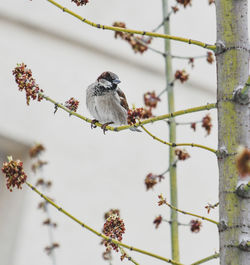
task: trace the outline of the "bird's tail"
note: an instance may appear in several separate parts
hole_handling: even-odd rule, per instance
[[[143,132],[140,130],[136,127],[132,127],[128,129],[132,130],[130,131]]]

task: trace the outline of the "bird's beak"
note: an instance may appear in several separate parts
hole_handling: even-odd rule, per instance
[[[118,79],[115,79],[112,81],[114,84],[118,84],[122,82]]]

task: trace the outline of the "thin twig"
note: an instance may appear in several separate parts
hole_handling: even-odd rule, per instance
[[[175,122],[176,125],[191,125],[193,123],[202,123],[202,121],[201,120],[197,121],[186,122],[182,122],[170,121],[170,119],[166,119],[168,120],[162,120],[168,124],[170,124],[170,122]]]
[[[216,253],[212,255],[202,259],[191,264],[192,265],[198,265],[204,263],[213,259],[215,259],[219,257],[221,255],[218,253]]]
[[[206,58],[207,56],[208,55],[204,55],[192,56],[194,57],[190,56],[185,56],[171,55],[172,58],[177,59],[184,59],[188,60],[193,59],[197,59]]]
[[[139,265],[139,263],[135,261],[132,257],[128,255],[126,251],[124,250],[125,249],[120,246],[118,246],[122,254],[125,254],[125,257],[134,264],[137,265]]]
[[[181,226],[190,226],[190,224],[179,223],[178,221],[178,225]],[[172,223],[172,221],[164,219],[161,220],[170,224]]]
[[[206,55],[200,55],[192,57],[173,55],[172,54],[160,51],[152,47],[148,44],[143,41],[144,40],[139,39],[135,36],[133,36],[133,39],[137,42],[146,47],[150,50],[156,53],[161,55],[165,58],[167,56],[169,56],[174,59],[181,59],[185,60],[196,59],[206,58],[208,56]]]
[[[50,246],[52,246],[54,242],[53,231],[52,224],[48,224],[48,232],[49,236]],[[56,265],[56,262],[55,249],[52,249],[50,256],[51,256],[52,262],[53,265]],[[45,211],[47,215],[48,220],[51,220],[50,216],[49,207],[46,202],[44,206]]]
[[[38,194],[50,204],[56,208],[58,210],[78,224],[82,226],[81,227],[85,228],[96,235],[102,238],[119,246],[121,246],[128,249],[132,251],[134,251],[147,255],[166,262],[169,263],[177,265],[183,265],[183,264],[167,258],[158,255],[141,249],[134,247],[130,246],[119,241],[113,239],[97,231],[91,227],[82,222],[78,219],[65,210],[43,194],[37,189],[32,185],[26,181],[26,185],[30,187],[32,190]]]
[[[181,59],[185,60],[196,59],[206,58],[208,56],[206,55],[200,55],[192,57],[173,55],[172,54],[160,51],[152,47],[148,44],[143,41],[144,40],[139,39],[135,36],[133,36],[133,39],[137,42],[146,47],[150,50],[156,53],[161,55],[165,58],[167,56],[169,56],[174,59]]]
[[[173,10],[171,10],[167,15],[158,26],[153,29],[152,32],[156,32],[164,25],[165,21],[169,20],[170,17],[173,12]]]
[[[197,121],[185,122],[176,122],[176,125],[189,125],[193,123],[197,123],[195,124],[199,123],[203,123],[202,122],[201,120]],[[165,121],[168,122],[170,121]]]
[[[173,143],[167,142],[157,137],[150,132],[142,125],[141,124],[141,128],[149,135],[154,139],[158,141],[171,147],[182,146],[188,146],[201,148],[207,150],[216,154],[217,152],[217,150],[211,148],[203,145],[192,143]]]
[[[196,217],[209,222],[216,224],[218,227],[219,223],[219,222],[216,221],[206,217],[202,216],[196,214],[181,210],[173,206],[166,201],[166,199],[164,199],[162,195],[157,196],[160,198],[160,202],[158,203],[162,203],[158,205],[165,204],[172,209],[183,214],[184,214]]]
[[[148,48],[146,49],[148,49],[163,56],[164,57],[166,57],[166,53],[160,51],[154,48],[153,48],[142,40],[138,39],[137,37],[133,36],[133,39],[137,42],[146,47]]]
[[[165,88],[159,93],[157,97],[160,98],[163,94],[169,90],[169,88],[174,86],[175,78],[174,80],[168,83],[166,88]]]
[[[44,210],[47,216],[47,220],[50,220],[50,223],[48,223],[48,232],[49,242],[49,246],[53,246],[54,242],[53,225],[51,222],[52,219],[50,213],[49,205],[46,201],[44,205]],[[56,259],[55,250],[56,249],[52,248],[50,255],[49,255],[52,261],[52,264],[55,265],[56,265]],[[41,167],[40,169],[39,167],[40,178],[44,180],[44,174],[43,167]],[[44,181],[42,185],[42,190],[46,190],[47,187]],[[35,172],[35,176],[37,174],[36,170]]]
[[[133,34],[144,35],[158,38],[169,39],[177,41],[195,45],[207,49],[211,50],[215,50],[217,46],[204,43],[203,42],[185,38],[170,35],[144,31],[130,29],[118,27],[102,25],[88,20],[84,18],[65,7],[52,0],[46,0],[58,8],[67,13],[71,15],[85,23],[91,26],[99,29],[103,29],[121,32],[125,32]]]
[[[179,160],[177,159],[166,169],[168,170],[166,170],[161,174],[159,175],[163,175],[162,176],[169,172],[171,167],[177,166],[176,165]]]
[[[159,98],[168,90],[168,86],[167,88],[164,88],[157,96],[157,98]]]
[[[208,213],[210,213],[210,210],[213,209],[214,209],[219,206],[219,202],[218,202],[214,204],[213,205],[209,203],[208,204],[208,205],[204,207],[207,209]]]

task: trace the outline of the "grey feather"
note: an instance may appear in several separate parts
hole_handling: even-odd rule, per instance
[[[98,77],[96,82],[88,86],[86,93],[86,104],[89,111],[92,116],[101,123],[107,123],[112,122],[116,125],[127,125],[127,112],[129,108],[127,102],[125,95],[122,91],[117,85],[120,81],[117,75],[111,72],[106,71],[108,72],[104,72]],[[129,129],[133,131],[142,132],[135,127]]]

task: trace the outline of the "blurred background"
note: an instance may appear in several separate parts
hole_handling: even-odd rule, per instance
[[[148,173],[160,174],[168,168],[168,147],[154,140],[144,133],[135,133],[128,130],[119,133],[107,132],[105,136],[100,129],[91,130],[89,124],[60,110],[54,115],[54,106],[48,102],[43,101],[39,103],[33,101],[27,107],[24,93],[18,91],[12,72],[17,63],[24,62],[32,70],[34,78],[47,95],[59,102],[64,102],[73,96],[80,101],[78,112],[91,118],[85,106],[85,89],[105,70],[116,72],[122,82],[120,86],[126,95],[130,106],[142,107],[143,103],[143,94],[148,91],[160,92],[165,88],[164,61],[162,56],[149,50],[142,55],[134,52],[127,42],[114,38],[114,32],[92,28],[58,9],[45,0],[14,0],[0,2],[0,87],[1,91],[0,104],[0,158],[1,164],[10,153],[14,158],[23,160],[30,182],[35,184],[40,177],[51,180],[53,184],[49,191],[43,191],[62,207],[84,222],[101,232],[104,221],[103,214],[112,208],[118,208],[125,223],[126,232],[123,238],[124,243],[171,258],[170,231],[169,223],[163,222],[156,230],[153,221],[159,214],[169,221],[170,209],[165,206],[159,207],[157,195],[163,193],[164,197],[169,198],[169,175],[165,174],[165,179],[152,190],[146,191],[144,180]],[[0,183],[0,265],[10,265],[53,264],[51,259],[43,249],[50,244],[47,226],[41,225],[46,218],[43,211],[37,209],[42,199],[25,186],[22,191],[14,190],[11,194],[6,188],[2,177]],[[188,211],[207,216],[205,207],[208,203],[215,204],[218,200],[218,174],[216,156],[205,150],[186,147],[191,158],[184,162],[178,162],[178,188],[179,208]],[[134,0],[121,1],[117,0],[90,0],[86,6],[78,7],[70,1],[60,0],[59,2],[82,16],[97,23],[109,25],[116,21],[125,22],[128,28],[150,31],[162,22],[162,1]],[[55,250],[56,265],[108,264],[101,256],[105,249],[100,243],[100,239],[70,220],[51,206],[49,210],[51,219],[59,225],[53,232],[54,241],[61,246]],[[211,65],[204,58],[195,60],[193,69],[187,60],[173,59],[173,71],[186,69],[189,74],[189,80],[185,84],[175,83],[176,110],[202,105],[216,101],[216,68],[215,63]],[[215,5],[208,6],[208,0],[192,1],[192,6],[180,7],[180,11],[171,16],[171,34],[199,40],[213,44],[216,40]],[[218,249],[218,235],[216,226],[210,223],[202,222],[201,232],[192,234],[189,226],[180,226],[180,249],[181,261],[187,264],[215,253]],[[216,111],[209,111],[212,118],[213,127],[210,136],[198,123],[196,133],[187,125],[178,126],[177,135],[178,142],[191,142],[203,144],[217,149],[217,130]],[[32,162],[29,157],[29,149],[37,142],[41,143],[47,148],[41,158],[49,163],[35,176],[30,169]],[[172,53],[176,55],[189,56],[206,55],[207,51],[199,47],[176,42],[172,42]],[[165,140],[169,137],[167,122],[161,121],[147,126],[151,132]],[[143,265],[161,264],[163,262],[131,251],[130,255]],[[205,111],[189,115],[177,117],[177,122],[199,121],[209,112]],[[163,95],[154,115],[167,113],[167,95]],[[163,52],[164,43],[163,39],[154,39],[151,46]],[[188,224],[192,218],[179,214],[180,222]],[[120,264],[120,254],[113,253],[113,264]],[[213,219],[218,219],[217,208],[208,215]],[[213,260],[208,264],[219,264],[219,260]],[[169,0],[171,7],[177,3]],[[130,264],[126,259],[123,264]]]

